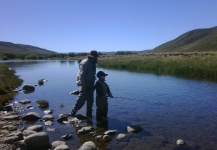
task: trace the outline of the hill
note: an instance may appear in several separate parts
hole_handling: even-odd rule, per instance
[[[217,27],[212,27],[214,28],[200,29],[196,29],[185,33],[175,39],[165,43],[153,49],[152,52],[217,52]]]
[[[0,54],[10,54],[19,55],[34,54],[41,55],[54,54],[57,52],[52,51],[37,47],[28,45],[20,44],[15,44],[10,42],[6,42],[0,41]]]

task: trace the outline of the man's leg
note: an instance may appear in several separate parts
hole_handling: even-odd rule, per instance
[[[87,89],[87,101],[86,116],[88,117],[92,117],[92,110],[94,98],[93,89],[91,88],[92,89]]]
[[[71,115],[71,116],[75,116],[78,110],[82,109],[80,108],[84,105],[86,98],[87,100],[87,95],[86,91],[83,91],[82,88],[79,92],[79,94],[76,102],[72,110]]]

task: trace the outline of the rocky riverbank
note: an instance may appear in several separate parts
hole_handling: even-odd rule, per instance
[[[34,125],[27,127],[23,126],[24,122],[27,121],[35,121],[40,120],[44,122],[45,124],[49,122],[52,124],[53,119],[52,115],[45,115],[42,117],[36,112],[29,112],[25,115],[21,115],[16,111],[21,109],[17,106],[11,106],[9,105],[5,107],[5,111],[0,111],[0,149],[7,150],[18,150],[16,149],[25,150],[39,150],[37,149],[44,150],[52,149],[59,150],[69,150],[69,148],[64,141],[70,138],[70,137],[71,136],[67,135],[62,136],[63,141],[55,141],[51,143],[49,137],[48,133],[44,132],[43,129],[43,125]],[[66,116],[62,115],[62,119],[59,119],[59,121],[68,120]],[[19,102],[23,102],[25,101],[21,101]],[[46,113],[48,112],[47,110]]]
[[[17,101],[11,101],[15,93],[22,91],[24,94],[34,92],[36,85],[24,85],[22,90],[18,90],[14,91],[15,87],[18,87],[22,82],[18,77],[14,75],[15,72],[4,66],[2,70],[0,67],[0,75],[4,78],[0,78],[1,83],[5,82],[1,88],[0,86],[0,100],[2,103],[1,107],[0,112],[0,149],[5,150],[44,150],[52,149],[53,150],[67,150],[72,149],[67,143],[68,140],[73,140],[74,136],[82,137],[81,141],[82,145],[74,149],[83,150],[94,150],[98,148],[102,149],[99,144],[103,145],[107,145],[109,141],[115,138],[118,140],[126,139],[127,134],[123,133],[117,134],[119,132],[116,130],[105,130],[98,132],[94,132],[94,128],[87,117],[79,114],[74,117],[72,117],[67,114],[59,114],[59,118],[54,118],[52,115],[53,110],[49,109],[49,103],[45,100],[34,101],[26,99],[21,100]],[[49,138],[49,132],[56,132],[56,130],[53,126],[53,122],[58,122],[61,124],[69,124],[73,126],[76,131],[76,135],[72,135],[71,133],[63,135],[56,139]],[[141,130],[141,128],[134,126],[126,126],[127,132],[137,132]],[[13,94],[6,98],[4,102],[2,102],[2,99],[5,94],[9,94],[12,92]],[[44,112],[39,113],[35,107],[43,108]],[[38,84],[43,84],[47,80],[41,79]],[[26,123],[31,121],[31,125]],[[12,76],[14,78],[8,78]],[[106,149],[106,146],[102,147]],[[20,82],[15,82],[18,80]]]
[[[62,135],[61,137],[61,141],[57,139],[54,141],[50,141],[50,138],[48,132],[54,132],[57,130],[52,127],[54,121],[64,124],[69,124],[74,126],[76,130],[76,136],[82,136],[86,139],[80,147],[79,150],[97,150],[97,145],[93,142],[98,140],[98,143],[107,143],[111,140],[115,138],[118,140],[122,140],[126,138],[127,134],[123,133],[116,134],[119,132],[116,130],[105,130],[102,132],[95,133],[93,126],[87,117],[79,114],[73,117],[67,114],[60,114],[58,118],[54,118],[52,114],[53,111],[48,108],[49,105],[44,100],[42,104],[41,101],[36,101],[32,102],[29,100],[25,99],[14,102],[5,106],[4,111],[0,111],[0,149],[7,150],[40,150],[46,150],[50,149],[55,150],[69,150],[71,146],[68,146],[66,141],[72,139],[75,135],[70,134]],[[127,131],[129,134],[138,132],[142,130],[142,128],[138,126],[126,126]],[[34,110],[34,105],[30,105],[30,103],[33,103],[36,102],[38,107],[42,107],[47,109],[44,110],[44,115],[42,116],[37,112],[31,110]],[[26,114],[22,114],[24,108],[28,110]],[[27,122],[33,122],[30,126],[25,123]],[[44,129],[45,126],[50,126],[51,128]],[[37,125],[35,124],[37,121]]]

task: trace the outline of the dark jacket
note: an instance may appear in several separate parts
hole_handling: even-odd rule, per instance
[[[102,97],[113,97],[109,88],[109,87],[105,81],[99,80],[98,80],[95,85],[96,93],[97,96]]]

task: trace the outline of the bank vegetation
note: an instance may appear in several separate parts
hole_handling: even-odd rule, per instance
[[[15,71],[10,69],[9,67],[4,64],[0,64],[0,109],[1,111],[3,107],[8,101],[13,100],[14,96],[17,93],[13,91],[15,90],[14,89],[20,85],[22,84],[23,80],[21,79],[16,75],[15,76]]]
[[[148,53],[133,55],[120,55],[104,56],[100,57],[98,64],[99,67],[114,69],[123,70],[138,72],[150,73],[164,75],[170,75],[190,78],[193,79],[202,79],[214,81],[217,81],[217,53],[213,52],[195,52],[193,53]]]

